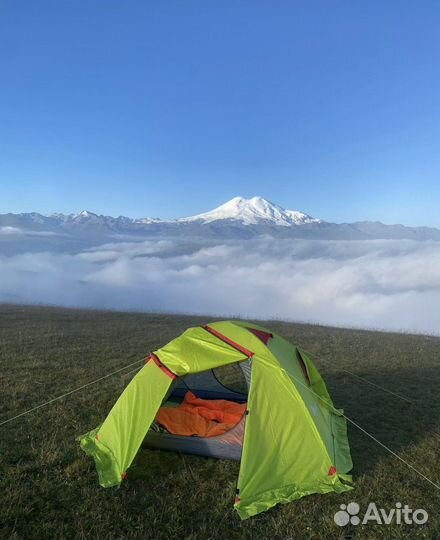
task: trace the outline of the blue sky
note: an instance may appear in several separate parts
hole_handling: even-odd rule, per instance
[[[203,212],[237,195],[260,195],[288,208],[301,210],[330,221],[372,219],[416,225],[438,225],[440,157],[440,2],[381,1],[197,2],[157,2],[29,2],[3,1],[0,8],[0,213],[11,211],[71,212],[83,209],[114,215],[174,217]]]

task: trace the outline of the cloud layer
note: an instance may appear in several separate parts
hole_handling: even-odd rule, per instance
[[[239,316],[255,318],[276,318],[336,325],[423,332],[438,334],[440,329],[440,283],[438,273],[440,265],[440,243],[403,240],[343,241],[277,240],[261,238],[253,240],[224,242],[203,245],[174,239],[150,240],[139,242],[116,242],[73,254],[51,253],[29,253],[0,257],[0,301],[46,303],[71,306],[174,312],[200,313],[216,316]]]

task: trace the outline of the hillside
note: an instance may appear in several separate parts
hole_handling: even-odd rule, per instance
[[[131,368],[64,399],[0,427],[0,537],[8,540],[65,538],[126,539],[307,539],[361,538],[388,539],[440,538],[440,493],[354,427],[349,425],[349,437],[354,464],[353,477],[357,488],[349,494],[309,496],[288,505],[282,505],[256,518],[242,523],[232,509],[238,467],[237,463],[142,449],[121,488],[105,490],[99,487],[93,463],[79,449],[74,438],[99,424],[132,376]],[[309,351],[326,382],[336,406],[344,408],[346,414],[434,481],[440,485],[439,431],[440,338],[424,336],[374,332],[270,321],[264,324]],[[2,406],[0,422],[25,410],[134,362],[173,338],[189,326],[207,322],[200,317],[76,310],[0,305],[0,376],[2,383]],[[338,528],[332,518],[341,505],[355,500],[364,510],[370,501],[390,510],[399,501],[414,508],[424,508],[430,514],[427,525],[372,525]],[[380,385],[402,396],[404,400],[373,386]],[[368,380],[371,384],[358,380],[359,376]]]

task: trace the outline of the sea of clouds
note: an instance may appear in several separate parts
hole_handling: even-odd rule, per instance
[[[401,240],[341,241],[280,240],[268,238],[210,243],[200,243],[171,238],[155,240],[114,242],[72,253],[41,252],[0,255],[0,301],[163,312],[197,313],[218,317],[238,316],[260,319],[273,318],[336,325],[439,334],[440,330],[440,242]]]

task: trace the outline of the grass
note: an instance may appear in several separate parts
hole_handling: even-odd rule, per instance
[[[10,540],[90,538],[99,539],[335,539],[339,538],[380,539],[440,538],[440,492],[355,428],[349,425],[349,436],[354,464],[353,477],[357,488],[352,493],[308,496],[294,503],[280,506],[242,523],[232,508],[239,463],[141,449],[127,479],[119,489],[99,488],[93,462],[80,451],[74,438],[99,424],[132,376],[119,374],[100,383],[63,399],[0,428],[0,537]],[[438,391],[440,384],[440,338],[434,337],[340,329],[275,321],[266,323],[270,328],[309,351],[327,383],[336,406],[345,408],[346,414],[440,485],[440,401]],[[0,383],[2,407],[0,421],[139,359],[173,338],[189,326],[207,322],[199,317],[105,312],[2,305],[0,309]],[[427,510],[430,518],[425,525],[370,525],[338,528],[332,519],[340,504],[357,501],[364,511],[370,501],[387,509],[394,508],[396,502]],[[345,369],[411,399],[409,403],[346,374]]]

